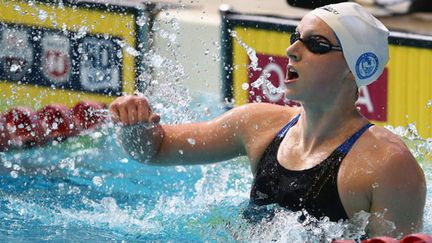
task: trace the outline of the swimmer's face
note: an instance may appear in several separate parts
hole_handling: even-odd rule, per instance
[[[350,71],[341,51],[331,51],[322,54],[314,53],[308,48],[304,42],[298,40],[287,48],[287,54],[289,63],[287,69],[287,73],[285,82],[286,86],[286,93],[287,98],[306,102],[321,103],[333,98],[340,92],[342,86],[348,82],[352,82],[354,78]],[[311,14],[307,14],[301,21],[297,28],[297,32],[301,39],[306,40],[310,38],[314,38],[319,41],[327,42],[333,46],[339,46],[336,36],[330,27],[323,21],[319,18]]]

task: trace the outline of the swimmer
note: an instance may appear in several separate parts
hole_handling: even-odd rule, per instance
[[[252,103],[235,108],[210,121],[177,125],[159,124],[160,116],[152,111],[147,99],[139,95],[118,97],[109,107],[115,122],[121,123],[120,141],[125,149],[137,160],[159,165],[211,163],[230,159],[239,156],[247,156],[254,176],[250,197],[251,203],[257,205],[278,204],[294,211],[305,209],[309,214],[319,218],[326,216],[335,221],[351,219],[355,213],[362,211],[372,213],[366,233],[370,237],[388,234],[385,222],[390,221],[395,224],[394,236],[421,231],[426,192],[425,178],[422,170],[409,150],[400,138],[385,128],[371,124],[357,109],[355,103],[358,98],[358,87],[370,84],[379,77],[388,61],[388,29],[356,3],[339,3],[318,8],[305,15],[290,40],[291,44],[286,50],[288,62],[285,84],[285,97],[300,102],[301,107],[292,107],[263,103]],[[148,124],[143,127],[135,124]],[[194,143],[187,142],[192,138]]]

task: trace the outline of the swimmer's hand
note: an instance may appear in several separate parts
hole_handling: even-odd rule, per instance
[[[109,107],[109,110],[112,116],[113,123],[119,123],[126,126],[130,125],[134,125],[140,123],[153,123],[157,124],[160,120],[160,115],[153,113],[148,101],[143,95],[128,95],[117,98],[113,101]]]
[[[164,137],[164,132],[161,125],[159,124],[160,116],[152,112],[151,108],[146,98],[141,95],[127,95],[116,99],[112,102],[109,108],[113,122],[123,125],[121,129],[118,132],[118,138],[120,143],[126,152],[130,154],[133,158],[144,163],[148,163],[155,157],[158,152]]]

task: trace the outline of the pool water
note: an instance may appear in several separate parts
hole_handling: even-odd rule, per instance
[[[142,164],[129,158],[118,145],[115,138],[115,127],[111,124],[95,131],[72,138],[62,143],[56,143],[36,148],[0,153],[0,217],[0,242],[78,241],[83,242],[118,241],[193,241],[221,241],[225,242],[246,241],[312,242],[346,236],[351,237],[361,235],[366,214],[358,214],[357,226],[320,221],[307,225],[297,223],[298,212],[291,212],[275,207],[275,216],[271,219],[253,223],[243,218],[243,212],[247,208],[252,177],[246,157],[209,165],[160,167]],[[187,113],[189,117],[177,117],[165,118],[164,122],[176,122],[192,119],[202,120],[211,118],[223,112],[222,104],[208,94],[192,98],[193,102]],[[429,189],[426,208],[424,232],[432,235],[432,193]],[[430,146],[428,151],[422,150],[417,155],[426,174],[429,185],[432,180],[432,163],[423,157],[430,155]],[[165,117],[164,113],[170,113],[175,108],[158,103],[159,111]],[[418,148],[418,143],[409,141],[414,150]]]

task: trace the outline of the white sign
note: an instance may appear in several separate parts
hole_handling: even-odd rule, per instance
[[[33,47],[29,41],[30,35],[28,31],[24,30],[5,27],[1,33],[0,50],[0,59],[2,63],[2,67],[3,71],[8,78],[12,80],[19,81],[24,77],[26,73],[30,70],[33,63],[33,54],[34,52]]]
[[[282,69],[278,64],[272,63],[270,63],[264,67],[262,74],[264,74],[274,72],[277,74],[276,78],[278,82],[278,86],[274,87],[270,81],[266,82],[265,84],[261,86],[263,90],[263,92],[266,96],[270,102],[276,102],[280,100],[284,95],[284,93],[279,91],[280,89],[278,88],[283,87],[284,87],[284,74]]]
[[[111,89],[116,90],[120,88],[120,75],[121,71],[115,60],[118,59],[116,55],[116,49],[114,44],[111,40],[99,39],[95,37],[86,37],[79,48],[81,52],[80,55],[80,81],[83,88],[89,91],[95,91],[107,89]]]
[[[43,75],[53,83],[64,83],[68,81],[70,77],[71,71],[71,59],[69,54],[70,48],[70,43],[69,39],[65,36],[50,33],[46,33],[43,37],[42,42],[42,71]]]

